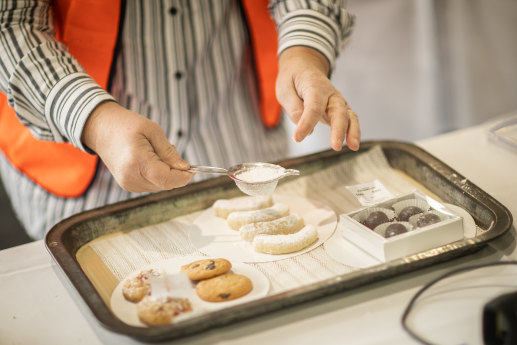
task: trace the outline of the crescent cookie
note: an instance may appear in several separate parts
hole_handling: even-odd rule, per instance
[[[213,208],[216,216],[226,219],[230,213],[242,211],[257,210],[269,207],[273,205],[273,202],[271,196],[259,197],[243,197],[235,199],[224,199],[218,200],[213,204]]]
[[[201,299],[210,302],[220,302],[232,300],[239,298],[249,293],[253,287],[251,280],[247,277],[243,275],[231,273],[227,273],[210,279],[200,281],[196,286],[196,292]]]
[[[252,241],[254,237],[260,234],[268,234],[272,235],[287,234],[291,234],[296,232],[300,230],[304,225],[304,219],[297,214],[293,213],[293,214],[270,221],[266,222],[260,222],[248,224],[241,227],[239,231],[240,237],[244,240],[248,241]]]
[[[135,276],[126,280],[123,285],[122,292],[125,298],[126,299],[132,302],[136,302],[140,301],[143,297],[151,293],[151,288],[149,280],[149,275],[160,276],[161,273],[153,269],[149,269],[140,272]]]
[[[137,305],[137,314],[139,319],[144,323],[151,326],[155,326],[168,324],[172,322],[174,318],[183,313],[191,311],[192,307],[189,299],[168,297],[160,297],[158,298],[150,296],[145,296]]]
[[[283,217],[287,216],[289,213],[289,209],[287,205],[280,203],[278,203],[270,207],[258,210],[246,211],[234,212],[229,215],[227,219],[228,224],[232,229],[237,230],[243,226],[247,224],[253,223],[271,221]]]
[[[257,235],[253,240],[253,247],[255,251],[270,254],[283,254],[295,252],[303,249],[307,247],[318,240],[318,235],[316,227],[311,225],[308,225],[296,233],[285,235],[267,235],[269,234]]]
[[[222,274],[230,270],[232,266],[229,261],[223,258],[218,258],[216,259],[206,259],[198,260],[188,264],[181,267],[181,271],[185,272],[190,280],[201,280],[211,278],[218,275]]]

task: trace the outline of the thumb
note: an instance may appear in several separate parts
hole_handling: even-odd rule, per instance
[[[160,126],[160,130],[153,133],[148,137],[151,144],[157,156],[170,167],[177,170],[186,170],[190,168],[190,165],[184,160],[181,157],[177,151],[175,146],[169,142],[163,131]]]

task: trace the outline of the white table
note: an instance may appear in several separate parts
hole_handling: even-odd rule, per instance
[[[175,344],[275,344],[418,344],[400,326],[400,317],[408,301],[423,284],[453,268],[491,261],[517,260],[515,221],[510,231],[473,254],[408,274],[278,312],[176,341]],[[52,260],[41,240],[32,243],[0,251],[0,344],[125,344],[138,342],[128,337],[110,332],[100,325]],[[419,145],[452,167],[498,200],[517,217],[517,154],[488,141],[485,134],[489,123],[420,141]],[[472,300],[482,301],[490,296],[497,296],[497,289],[471,292],[466,301],[460,298],[445,298],[429,313],[415,315],[415,325],[423,332],[447,343],[458,343],[481,344],[479,313],[479,305],[472,305]],[[508,272],[493,272],[488,279],[492,282],[499,281],[508,284]],[[487,274],[471,274],[470,280],[483,282]],[[460,297],[465,296],[461,291],[456,293]]]

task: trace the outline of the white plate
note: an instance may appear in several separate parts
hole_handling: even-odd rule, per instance
[[[241,239],[238,231],[230,228],[227,224],[227,220],[216,216],[212,207],[207,209],[194,221],[194,225],[189,234],[191,241],[196,248],[203,253],[213,257],[223,257],[231,261],[242,262],[267,262],[280,260],[296,256],[309,251],[317,247],[326,241],[333,233],[336,227],[337,221],[337,217],[334,211],[329,207],[320,202],[299,197],[283,195],[273,195],[273,199],[274,203],[283,203],[289,206],[290,213],[296,213],[302,217],[306,225],[312,225],[316,226],[318,233],[318,240],[311,245],[299,251],[291,253],[275,255],[256,252],[253,248],[251,242],[246,241]]]
[[[324,245],[324,248],[328,255],[332,257],[335,260],[349,266],[357,268],[365,268],[374,266],[383,263],[372,256],[342,236],[339,231],[336,231]],[[453,213],[463,218],[463,224],[464,236],[467,238],[475,237],[476,233],[476,226],[474,220],[470,214],[462,208],[451,204],[444,203],[445,206]]]
[[[246,295],[240,298],[225,302],[208,302],[199,298],[195,292],[195,288],[192,286],[192,292],[189,297],[193,311],[185,314],[175,319],[177,321],[195,316],[203,313],[244,303],[266,296],[269,291],[270,285],[269,280],[259,271],[253,267],[246,264],[232,262],[232,267],[231,272],[247,276],[252,281],[253,289]],[[141,327],[149,327],[138,319],[136,307],[136,303],[131,302],[125,299],[122,293],[122,287],[125,281],[130,278],[135,276],[143,270],[152,268],[163,271],[166,274],[174,274],[180,272],[181,266],[200,259],[209,259],[209,257],[193,257],[189,257],[175,258],[147,265],[131,273],[117,285],[112,294],[110,302],[112,312],[122,321],[129,325]]]

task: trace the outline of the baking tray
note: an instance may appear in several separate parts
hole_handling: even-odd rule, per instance
[[[261,315],[290,306],[396,276],[475,251],[488,242],[509,230],[512,225],[512,215],[502,204],[438,159],[414,144],[396,141],[370,141],[362,143],[360,152],[364,152],[375,146],[380,146],[391,167],[412,178],[444,202],[457,205],[465,209],[474,219],[482,234],[440,247],[439,251],[431,250],[368,268],[358,270],[253,301],[211,312],[168,325],[156,327],[137,327],[128,325],[116,318],[78,262],[76,254],[80,248],[91,241],[108,234],[140,228],[151,224],[155,224],[210,207],[215,200],[243,195],[229,178],[222,177],[191,184],[182,188],[132,199],[75,215],[60,222],[48,232],[45,242],[48,250],[101,325],[112,331],[145,341],[159,341],[179,338]],[[299,169],[305,176],[353,157],[355,153],[346,149],[340,152],[330,150],[279,162],[283,167]]]

